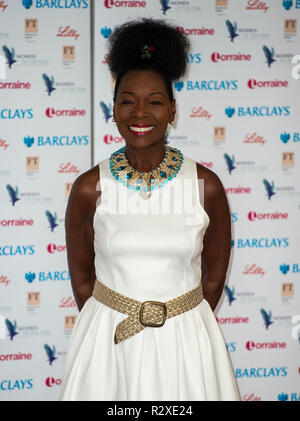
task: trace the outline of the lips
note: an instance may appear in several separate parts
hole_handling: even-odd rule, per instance
[[[144,126],[138,125],[131,125],[130,124],[129,129],[133,134],[140,136],[142,136],[150,134],[154,128],[154,126],[148,125],[142,125]]]

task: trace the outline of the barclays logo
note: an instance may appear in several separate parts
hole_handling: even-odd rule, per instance
[[[17,390],[32,389],[33,387],[33,379],[20,379],[16,380],[2,380],[0,383],[0,390],[3,391],[12,391]]]
[[[33,255],[35,252],[34,247],[36,246],[32,245],[20,245],[16,246],[7,245],[3,246],[0,246],[0,256],[8,256],[25,255],[25,256],[29,255]]]
[[[292,268],[291,273],[300,273],[300,268],[299,264],[293,264],[291,269],[290,264],[286,264],[284,263],[280,265],[279,268],[282,274],[285,275],[291,270]]]
[[[187,55],[187,62],[190,64],[196,64],[201,63],[202,60],[201,55],[202,57],[202,53],[197,53],[191,54],[191,53]]]
[[[63,271],[45,272],[38,272],[37,277],[36,274],[31,272],[27,272],[25,275],[25,279],[28,283],[32,283],[35,279],[39,282],[50,281],[63,281],[70,280],[70,276],[69,272],[67,270]]]
[[[293,5],[293,0],[283,0],[282,2],[282,6],[283,6],[286,11],[287,9],[287,11],[291,9]],[[300,2],[299,0],[295,0],[295,7],[296,9],[300,9]]]
[[[81,146],[88,145],[89,142],[87,134],[83,136],[51,136],[53,137],[48,136],[44,137],[45,136],[38,136],[37,139],[37,146],[73,146],[71,145]],[[31,147],[34,143],[35,141],[34,137],[28,136],[27,135],[24,139],[24,143],[27,147]]]
[[[113,117],[112,112],[112,108],[111,104],[107,105],[106,104],[105,102],[101,101],[99,102],[100,106],[106,123],[107,123],[109,119]]]
[[[229,342],[231,343],[226,343],[226,347],[228,352],[235,352],[237,348],[236,342]]]
[[[236,80],[223,80],[219,81],[215,80],[195,80],[197,81],[188,80],[186,83],[186,90],[189,91],[197,90],[204,91],[220,91],[237,90],[238,88],[238,81]]]
[[[257,378],[278,377],[286,377],[287,375],[287,371],[288,367],[275,367],[267,368],[259,367],[261,368],[240,369],[241,368],[236,369],[235,373],[235,377],[237,378],[241,378],[245,377],[250,378]]]
[[[240,248],[274,248],[272,247],[279,248],[284,248],[289,247],[289,238],[285,237],[281,238],[267,238],[264,237],[260,238],[253,238],[249,239],[249,238],[244,239],[240,238],[237,241],[237,247]]]
[[[112,32],[112,29],[105,26],[106,27],[101,28],[100,30],[100,34],[106,39],[108,39],[110,36]]]
[[[289,142],[292,139],[293,142],[300,142],[300,132],[296,132],[292,133],[292,135],[288,133],[284,132],[280,134],[280,140],[285,144]]]
[[[88,1],[86,0],[35,0],[35,7],[37,8],[64,9],[84,9],[88,8]],[[27,10],[31,8],[33,4],[33,0],[22,0],[22,4]]]
[[[290,106],[276,106],[272,107],[266,106],[257,107],[256,105],[252,107],[237,107],[236,117],[270,117],[274,116],[279,117],[285,117],[290,115]],[[225,108],[225,113],[227,117],[232,118],[235,113],[235,108],[229,106]]]
[[[17,119],[32,119],[33,117],[33,110],[32,108],[24,109],[14,109],[2,108],[4,109],[0,109],[0,119],[10,119],[8,120]]]
[[[285,393],[282,393],[278,395],[277,398],[278,401],[300,401],[300,394],[296,393],[291,393],[290,396],[290,400],[289,398],[289,394]]]
[[[178,81],[174,83],[174,88],[175,86],[176,91],[180,92],[184,87],[184,82],[182,81]]]

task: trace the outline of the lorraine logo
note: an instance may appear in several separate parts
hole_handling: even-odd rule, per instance
[[[231,173],[234,169],[236,169],[235,165],[234,167],[235,159],[233,154],[231,158],[226,152],[224,155],[225,162],[226,162],[229,173],[230,175]]]
[[[170,2],[170,0],[160,0],[160,2],[162,9],[161,9],[164,15],[166,14],[167,10],[168,10],[172,7],[169,6]]]
[[[33,1],[31,0],[22,0],[22,4],[25,8],[26,9],[30,9],[32,5]]]
[[[13,63],[14,64],[18,60],[15,60],[15,52],[14,48],[11,48],[11,51],[5,44],[2,48],[2,49],[7,60],[7,63],[10,70]]]
[[[105,27],[100,29],[100,32],[102,36],[106,39],[108,39],[110,36],[112,32],[112,29],[105,26]]]
[[[15,189],[9,184],[7,184],[6,187],[8,191],[10,198],[10,202],[12,203],[13,207],[17,201],[21,199],[17,197],[19,196],[18,195],[19,191],[17,186],[16,185]]]
[[[229,106],[229,108],[228,106],[225,110],[225,114],[230,118],[234,115],[235,112],[235,108]]]
[[[266,62],[269,68],[270,66],[271,68],[271,64],[277,60],[275,59],[274,58],[275,52],[273,47],[272,46],[271,50],[266,46],[264,45],[262,48],[265,55],[267,61]]]
[[[50,226],[51,232],[53,232],[54,228],[58,226],[59,224],[55,223],[57,222],[57,213],[55,212],[53,216],[51,212],[47,210],[45,213],[48,219]]]
[[[233,286],[231,289],[226,285],[225,284],[225,289],[224,287],[227,296],[229,305],[231,305],[234,300],[236,300],[236,297],[234,297],[235,292],[235,288]]]
[[[46,344],[45,343],[44,348],[48,358],[49,365],[52,365],[52,362],[58,358],[56,356],[55,358],[56,350],[55,346],[52,347],[52,348],[48,345]]]
[[[99,102],[106,124],[108,121],[112,116],[112,107],[110,103],[108,106],[103,101],[100,101],[100,104]]]
[[[285,132],[283,133],[281,133],[280,137],[281,141],[285,144],[290,140],[290,134],[289,134]]]
[[[10,340],[13,340],[14,336],[18,334],[17,329],[17,323],[15,320],[13,324],[9,319],[5,319],[6,327],[7,327],[10,338]]]
[[[284,275],[287,274],[290,268],[291,267],[287,264],[284,263],[280,265],[279,268],[283,275],[284,273]]]
[[[25,278],[28,283],[32,283],[35,279],[36,277],[35,273],[29,272],[28,271],[25,275]]]
[[[53,87],[54,83],[54,78],[52,74],[51,79],[47,76],[48,75],[44,73],[43,72],[42,77],[46,86],[46,91],[48,92],[48,96],[50,96],[52,91],[56,89],[56,88]]]
[[[31,147],[34,142],[34,137],[26,136],[28,137],[24,137],[24,143],[27,147]]]
[[[271,319],[272,319],[272,315],[271,311],[267,312],[266,310],[262,309],[260,309],[260,312],[263,318],[264,324],[266,329],[268,329],[270,325],[274,323]]]
[[[225,21],[229,34],[230,41],[233,42],[236,37],[240,35],[238,34],[237,33],[237,24],[238,23],[234,22],[234,25],[228,20]]]
[[[267,180],[265,179],[264,178],[263,183],[264,185],[267,193],[268,199],[271,200],[271,197],[275,194],[277,193],[275,192],[274,191],[275,185],[273,180],[271,183]]]
[[[178,81],[174,83],[175,90],[176,89],[179,93],[183,88],[184,86],[184,82],[182,81]]]

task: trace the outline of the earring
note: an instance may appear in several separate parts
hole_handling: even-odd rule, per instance
[[[171,125],[175,124],[174,123],[174,121],[170,122]]]
[[[115,123],[115,120],[113,116],[112,118],[112,122]]]

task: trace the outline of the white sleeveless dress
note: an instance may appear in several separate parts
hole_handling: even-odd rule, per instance
[[[224,339],[211,307],[204,298],[197,307],[180,315],[167,319],[163,327],[148,327],[130,338],[116,345],[113,340],[116,325],[127,316],[104,305],[91,296],[85,303],[74,326],[64,364],[59,400],[97,400],[117,401],[134,400],[199,401],[240,400],[239,394]],[[201,254],[204,234],[210,219],[201,205],[197,181],[196,161],[184,156],[182,166],[176,177],[161,188],[155,190],[147,201],[139,196],[139,192],[130,190],[114,179],[110,171],[108,158],[99,163],[101,191],[101,201],[97,204],[94,220],[95,271],[98,280],[117,292],[140,301],[154,300],[164,302],[181,295],[197,286],[201,278]],[[182,212],[177,206],[182,198]],[[168,197],[175,198],[173,202],[167,201]],[[192,196],[195,203],[189,203]]]

